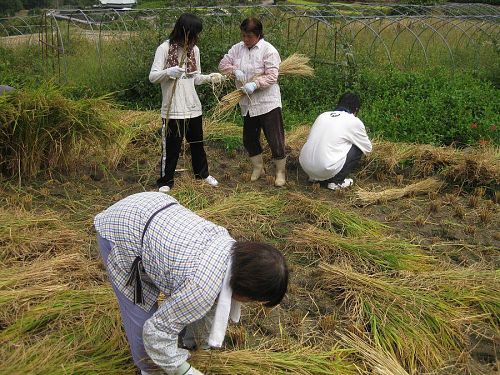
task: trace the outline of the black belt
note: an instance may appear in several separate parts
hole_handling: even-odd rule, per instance
[[[141,272],[144,272],[144,268],[142,263],[142,259],[139,255],[134,260],[131,267],[129,274],[126,281],[126,286],[134,285],[134,304],[143,304],[144,302],[142,288],[142,283]],[[165,206],[159,209],[151,215],[144,227],[141,238],[141,249],[142,249],[144,237],[147,230],[152,220],[157,214],[171,206],[177,203],[170,203]]]

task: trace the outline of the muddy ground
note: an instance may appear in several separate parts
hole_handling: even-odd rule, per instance
[[[226,152],[216,144],[208,143],[207,148],[210,173],[220,181],[219,187],[213,189],[192,177],[188,150],[180,160],[177,167],[188,169],[177,174],[173,194],[187,186],[192,186],[196,200],[206,197],[209,203],[214,196],[226,196],[235,191],[282,192],[296,192],[315,199],[324,201],[342,209],[390,226],[390,235],[419,244],[428,252],[452,263],[469,266],[479,264],[483,267],[498,269],[500,264],[500,208],[492,196],[482,195],[481,191],[464,191],[458,186],[445,185],[442,191],[402,198],[394,201],[366,206],[361,206],[355,196],[358,188],[374,191],[403,186],[415,182],[402,176],[369,174],[363,165],[354,177],[355,187],[336,192],[309,183],[294,157],[289,160],[287,172],[287,185],[282,189],[273,186],[274,168],[267,152],[267,176],[254,183],[249,182],[251,167],[250,162],[242,150]],[[2,192],[9,206],[37,210],[52,209],[69,218],[71,224],[83,228],[88,237],[90,257],[99,259],[91,223],[94,215],[120,198],[136,192],[154,190],[157,171],[156,149],[140,150],[140,157],[130,157],[113,172],[103,168],[88,169],[84,166],[77,172],[69,174],[53,174],[44,180],[26,181],[4,180]],[[336,343],[332,331],[339,327],[353,324],[338,313],[338,308],[319,286],[313,260],[309,265],[307,256],[292,261],[292,279],[288,296],[281,306],[270,311],[255,306],[244,309],[242,325],[230,327],[228,346],[239,348],[252,345],[260,337],[274,337],[287,335],[302,345],[317,345],[328,349]],[[470,337],[474,363],[468,365],[483,374],[498,374],[499,342]],[[259,233],[247,234],[243,230],[235,236],[244,236],[248,239],[267,237]],[[178,197],[181,203],[189,205],[189,195]],[[290,252],[285,245],[277,243],[284,252]],[[456,373],[453,369],[442,373]]]

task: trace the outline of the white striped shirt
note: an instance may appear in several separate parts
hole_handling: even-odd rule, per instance
[[[239,103],[240,104],[242,116],[246,116],[248,114],[252,117],[265,114],[278,107],[282,107],[280,89],[277,83],[281,59],[279,54],[275,47],[263,39],[260,39],[259,42],[250,49],[245,46],[243,42],[238,43],[232,46],[228,52],[219,63],[219,70],[226,74],[233,73],[237,68],[246,74],[246,79],[248,82],[252,81],[257,84],[257,89],[250,97],[246,96],[241,99]],[[236,82],[237,88],[241,87],[241,83]]]
[[[151,318],[146,321],[143,331],[143,339],[146,350],[152,359],[168,373],[175,371],[188,357],[188,352],[177,347],[178,334],[186,326],[204,317],[212,307],[221,290],[232,246],[234,242],[225,228],[216,225],[204,219],[182,206],[172,196],[155,192],[146,192],[132,195],[121,200],[96,216],[94,222],[95,228],[101,236],[114,244],[109,256],[107,265],[112,283],[129,299],[133,301],[134,287],[125,285],[132,263],[137,256],[141,256],[144,269],[143,286],[144,304],[138,305],[148,312],[158,298],[160,290],[167,297]],[[160,212],[152,219],[147,230],[141,248],[141,239],[144,228],[152,214],[169,203],[176,203]]]

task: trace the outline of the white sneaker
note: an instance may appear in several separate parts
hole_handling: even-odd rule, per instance
[[[219,183],[218,182],[213,176],[209,175],[206,179],[205,177],[205,183],[206,181],[209,185],[214,187],[218,186]]]
[[[340,184],[332,183],[328,183],[327,188],[331,190],[336,190],[345,188],[349,187],[353,185],[353,179],[349,179],[344,179],[344,181]]]
[[[171,188],[169,186],[165,185],[166,186],[161,186],[158,190],[159,192],[168,194],[170,192]]]

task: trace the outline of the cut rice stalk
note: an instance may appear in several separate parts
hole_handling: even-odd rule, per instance
[[[349,351],[334,348],[330,351],[322,351],[308,347],[294,347],[284,350],[261,349],[255,350],[250,349],[227,351],[200,351],[193,353],[192,362],[195,366],[205,373],[226,375],[239,374],[255,375],[266,374],[282,374],[286,373],[302,375],[346,375],[358,373],[357,368],[345,358]]]
[[[425,255],[418,246],[401,240],[384,237],[365,236],[360,238],[347,238],[332,232],[321,229],[315,226],[306,224],[295,228],[288,239],[288,243],[299,249],[303,249],[307,256],[313,251],[325,261],[337,263],[340,259],[347,258],[350,262],[360,266],[359,268],[374,271],[407,270],[422,272],[429,269],[436,261],[433,257]]]
[[[279,68],[279,76],[314,76],[314,69],[308,65],[310,60],[306,55],[294,53],[286,59],[281,62]],[[224,96],[215,107],[210,121],[213,122],[218,122],[222,121],[226,114],[233,109],[246,94],[239,89],[237,89]]]
[[[423,370],[429,371],[443,365],[452,354],[457,355],[465,348],[467,340],[465,318],[471,319],[471,310],[466,306],[458,306],[451,301],[443,299],[438,291],[429,290],[426,284],[418,287],[405,285],[408,279],[418,280],[417,276],[410,274],[406,277],[394,278],[384,274],[367,275],[348,270],[344,267],[339,267],[323,263],[319,266],[324,273],[322,279],[323,288],[339,296],[350,310],[353,318],[365,326],[375,346],[395,357],[409,373],[419,373]]]
[[[433,178],[428,178],[428,179],[409,185],[403,188],[399,188],[389,189],[378,192],[371,192],[363,190],[359,190],[356,192],[358,200],[363,204],[366,205],[374,204],[380,202],[385,202],[395,200],[412,194],[417,195],[426,194],[430,192],[435,192],[439,190],[443,184],[443,183]]]
[[[341,339],[346,345],[347,348],[353,348],[359,353],[363,360],[371,366],[374,374],[381,375],[409,375],[408,373],[391,353],[384,352],[367,343],[367,340],[360,337],[352,333],[348,332],[339,335]]]

